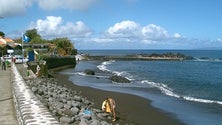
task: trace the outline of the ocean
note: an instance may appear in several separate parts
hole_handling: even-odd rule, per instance
[[[142,54],[146,54],[157,53],[161,54],[169,52],[178,52],[195,58],[193,60],[177,61],[157,61],[135,60],[111,60],[103,61],[99,60],[87,61],[80,61],[74,69],[67,69],[61,73],[69,75],[70,80],[81,86],[88,86],[94,88],[110,91],[114,91],[136,95],[152,100],[152,106],[153,106],[163,111],[170,113],[175,117],[188,125],[222,125],[222,58],[222,50],[83,50],[78,52],[93,55],[119,55]],[[108,79],[113,73],[124,77],[130,80],[132,83],[113,83]],[[84,69],[90,69],[96,72],[96,76],[88,76],[84,74]]]

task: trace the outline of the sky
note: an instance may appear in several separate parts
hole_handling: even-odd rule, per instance
[[[51,39],[63,37],[66,37],[74,43],[75,48],[80,50],[113,49],[222,49],[222,0],[1,0],[0,9],[0,30],[6,34],[6,37],[14,39],[21,37],[21,34],[30,29],[37,29],[38,33],[45,39]]]

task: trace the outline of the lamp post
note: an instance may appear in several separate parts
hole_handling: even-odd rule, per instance
[[[0,16],[0,19],[4,19],[4,17],[2,16]],[[1,24],[0,26],[1,28]]]

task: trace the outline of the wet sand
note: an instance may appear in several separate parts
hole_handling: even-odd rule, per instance
[[[117,92],[105,91],[88,87],[78,86],[68,80],[68,76],[66,75],[59,74],[55,74],[56,79],[57,79],[59,84],[68,87],[73,90],[81,92],[81,95],[94,102],[94,103],[93,107],[96,108],[100,109],[103,101],[107,96],[111,97],[115,100],[117,105],[116,107],[117,117],[117,121],[113,123],[123,125],[127,124],[142,125],[181,125],[185,124],[183,123],[178,120],[177,120],[175,116],[169,113],[164,112],[158,109],[151,106],[151,101],[148,100],[141,97],[128,94],[119,93]]]

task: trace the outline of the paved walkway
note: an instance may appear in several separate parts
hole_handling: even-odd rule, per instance
[[[12,94],[12,90],[11,75],[11,69],[9,68],[5,70],[1,70],[1,66],[0,69],[0,124],[3,125],[18,125],[17,118],[16,119],[16,114],[15,110],[14,105]]]

